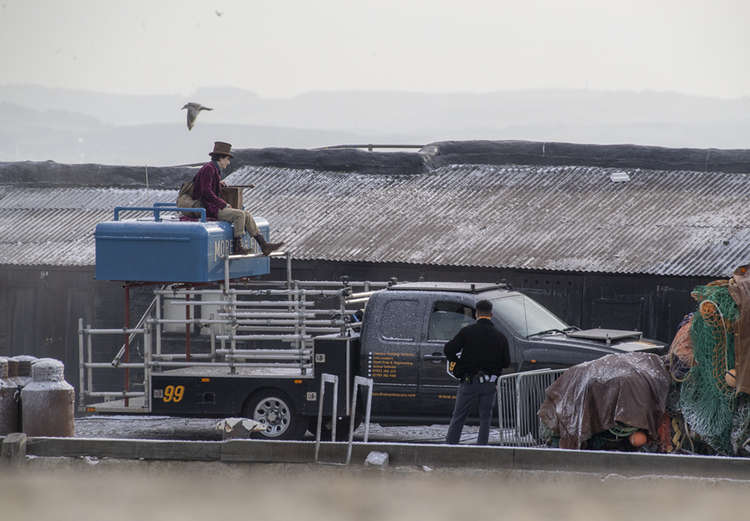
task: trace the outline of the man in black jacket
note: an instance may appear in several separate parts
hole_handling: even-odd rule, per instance
[[[447,436],[447,444],[458,444],[465,420],[473,404],[478,400],[479,404],[480,427],[477,444],[484,445],[488,443],[490,424],[495,397],[497,376],[501,374],[503,369],[510,365],[508,342],[504,335],[496,329],[491,320],[492,314],[492,304],[486,300],[480,300],[476,306],[477,322],[463,328],[444,346],[444,352],[448,360],[455,363],[454,375],[460,380],[456,401]]]

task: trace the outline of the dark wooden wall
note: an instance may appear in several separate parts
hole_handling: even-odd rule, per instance
[[[293,278],[301,280],[337,280],[345,274],[352,280],[380,281],[395,277],[402,281],[432,280],[441,281],[507,281],[515,288],[528,294],[556,313],[567,322],[584,328],[601,327],[641,330],[648,337],[670,342],[682,316],[696,308],[689,292],[697,285],[706,283],[713,278],[581,273],[568,273],[394,264],[324,262],[320,261],[294,261]],[[51,357],[64,361],[66,380],[78,387],[78,350],[77,319],[82,316],[85,323],[97,328],[116,328],[124,325],[124,292],[120,283],[94,280],[93,268],[31,268],[1,267],[0,272],[0,355],[30,354],[39,357]],[[131,288],[131,326],[138,320],[153,296],[151,287]],[[273,260],[270,279],[282,280],[286,278],[284,261]],[[112,343],[112,355],[122,342],[116,339]]]
[[[449,267],[439,266],[377,263],[345,263],[314,261],[295,261],[292,277],[302,280],[338,280],[343,275],[349,276],[350,280],[386,280],[394,276],[403,281],[415,281],[419,280],[497,282],[503,280],[510,283],[512,287],[529,295],[553,311],[570,324],[584,328],[601,327],[642,330],[647,337],[671,341],[678,323],[685,314],[695,310],[695,303],[689,295],[694,287],[715,279],[710,277],[676,277],[647,275],[573,272],[552,272],[506,269]],[[274,261],[270,278],[283,279],[285,275],[283,263]]]

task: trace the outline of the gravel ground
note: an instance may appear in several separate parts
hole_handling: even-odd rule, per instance
[[[89,438],[161,439],[170,440],[221,440],[221,434],[215,427],[218,419],[189,418],[126,416],[88,416],[75,419],[76,437]],[[378,424],[370,424],[369,441],[386,442],[444,443],[448,425],[383,427]],[[478,426],[465,426],[461,443],[472,443],[476,441]],[[364,426],[360,426],[355,432],[354,440],[362,440],[364,435]],[[490,438],[490,443],[499,441],[499,432],[493,428]],[[308,439],[314,439],[314,435],[308,434]]]
[[[404,520],[435,521],[471,518],[566,521],[596,519],[614,521],[644,518],[713,521],[736,520],[745,502],[750,481],[649,476],[633,478],[618,475],[500,469],[438,468],[411,466],[376,468],[364,466],[119,460],[90,458],[27,458],[25,465],[0,471],[0,519],[53,519],[57,521],[105,520],[110,521],[197,519],[209,518],[287,520],[296,517],[312,521],[367,521]],[[89,416],[76,419],[76,437],[139,438],[174,440],[220,440],[215,424],[218,420],[162,417]],[[386,427],[371,425],[371,440],[442,442],[448,426]],[[477,427],[466,426],[464,443],[475,441]],[[361,439],[363,428],[359,428],[357,437]]]
[[[186,462],[160,462],[56,458],[31,458],[24,467],[0,471],[0,518],[66,521],[101,520],[111,521],[196,519],[337,520],[379,521],[391,519],[429,521],[483,518],[494,519],[576,521],[594,519],[614,521],[644,518],[716,521],[741,519],[749,482],[648,477],[634,480],[615,475],[576,474],[555,472],[487,471],[464,469],[427,469],[420,467],[371,468],[310,465],[241,464]]]

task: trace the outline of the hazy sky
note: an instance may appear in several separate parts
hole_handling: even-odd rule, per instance
[[[401,90],[435,92],[477,92],[530,88],[566,88],[664,90],[719,97],[749,96],[750,2],[743,0],[536,0],[381,0],[366,2],[355,0],[271,0],[217,1],[0,0],[0,84],[28,83],[111,92],[188,94],[200,86],[237,86],[267,97],[285,97],[312,90]]]

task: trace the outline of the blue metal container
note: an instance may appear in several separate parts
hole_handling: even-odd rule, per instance
[[[231,223],[220,221],[206,221],[205,208],[190,209],[178,208],[167,203],[157,203],[152,207],[115,207],[114,220],[97,224],[95,231],[96,257],[96,280],[173,282],[210,282],[224,280],[225,258],[230,254],[233,234]],[[268,257],[260,257],[235,259],[230,261],[230,278],[264,275],[270,273],[270,262]],[[172,214],[181,211],[201,212],[201,221],[180,221],[174,214],[165,219],[161,215],[166,212]],[[124,211],[153,211],[152,217],[122,220],[119,214]],[[269,225],[265,219],[255,217],[256,222],[265,239],[269,239]],[[243,245],[254,253],[260,251],[255,242],[246,232],[243,237]]]

